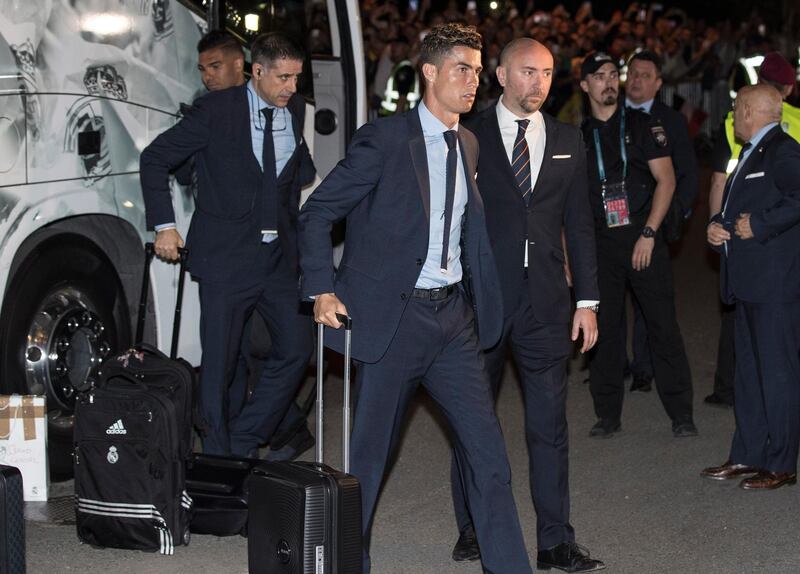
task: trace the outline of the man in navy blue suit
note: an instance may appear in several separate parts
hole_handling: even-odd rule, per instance
[[[736,138],[745,143],[735,171],[729,177],[723,194],[722,211],[713,216],[707,228],[708,241],[721,255],[721,295],[724,303],[735,304],[735,409],[736,427],[728,459],[723,465],[703,469],[703,477],[719,480],[741,478],[740,487],[749,490],[769,490],[796,483],[798,448],[800,441],[800,144],[781,129],[782,97],[776,88],[762,84],[741,88],[735,102],[733,119]]]
[[[481,144],[477,182],[485,206],[488,231],[497,263],[504,302],[504,326],[500,343],[485,355],[494,397],[499,390],[508,350],[512,350],[521,380],[525,404],[525,429],[530,461],[530,489],[537,515],[538,563],[540,567],[555,567],[571,572],[587,572],[602,569],[603,563],[590,557],[577,544],[569,518],[568,443],[566,412],[567,378],[566,366],[573,342],[583,333],[582,353],[588,351],[598,338],[596,314],[599,297],[594,226],[589,200],[585,152],[580,131],[539,112],[549,93],[554,67],[553,54],[542,44],[529,38],[519,38],[504,47],[496,73],[504,92],[498,102],[467,123]],[[454,560],[472,560],[480,553],[458,472],[453,475],[454,504],[460,536],[453,553]],[[570,329],[571,298],[565,275],[562,230],[567,243],[578,306]]]
[[[398,443],[406,408],[420,383],[440,407],[450,424],[486,573],[522,574],[531,572],[511,488],[509,464],[480,350],[494,345],[500,336],[503,313],[496,268],[486,229],[483,204],[474,181],[478,148],[473,134],[458,125],[459,114],[471,110],[481,69],[481,37],[473,28],[452,24],[435,27],[422,42],[420,64],[426,87],[423,103],[410,112],[374,121],[359,129],[346,156],[307,200],[299,219],[303,296],[315,298],[315,320],[334,328],[341,327],[335,313],[348,313],[353,319],[353,357],[358,362],[357,395],[352,436],[351,471],[360,481],[362,493],[365,574],[370,571],[369,542],[376,502],[388,459]],[[344,255],[338,270],[334,273],[330,235],[332,224],[347,217]],[[343,348],[340,330],[327,339],[336,350]]]
[[[315,169],[302,135],[306,102],[295,92],[305,54],[282,34],[260,35],[252,44],[253,77],[247,84],[211,92],[198,99],[180,122],[156,138],[141,154],[141,178],[148,226],[157,230],[155,245],[157,256],[174,261],[184,241],[175,227],[167,174],[194,154],[198,183],[196,207],[187,238],[190,271],[200,282],[202,362],[200,402],[204,425],[203,451],[212,454],[254,455],[259,445],[268,442],[297,392],[313,350],[313,326],[309,309],[304,312],[297,300],[298,275],[296,225],[301,187],[313,181]],[[273,344],[261,377],[248,403],[234,416],[230,417],[228,389],[235,372],[244,323],[255,310],[265,319]]]

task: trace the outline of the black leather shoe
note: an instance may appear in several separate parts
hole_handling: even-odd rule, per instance
[[[698,435],[698,431],[694,423],[691,415],[679,415],[673,420],[672,427],[673,436],[678,438],[685,437],[692,437]]]
[[[719,408],[729,409],[733,407],[733,400],[730,398],[723,397],[715,393],[712,393],[704,398],[703,402],[707,405]]]
[[[307,426],[303,425],[294,436],[284,445],[276,450],[270,450],[264,458],[268,461],[290,461],[296,459],[299,455],[313,447],[315,443],[315,439],[311,434]]]
[[[565,542],[546,550],[539,551],[537,554],[537,568],[543,570],[548,570],[555,568],[569,573],[582,572],[590,572],[604,569],[605,565],[602,561],[590,558],[589,551],[574,542]]]
[[[634,375],[633,380],[630,387],[630,392],[651,392],[652,388],[652,377],[644,375]]]
[[[621,431],[621,424],[619,420],[609,419],[600,419],[590,430],[589,436],[593,438],[610,438],[617,432]]]
[[[458,540],[453,549],[452,558],[455,561],[473,561],[480,558],[480,551],[473,526],[467,526],[460,534]]]

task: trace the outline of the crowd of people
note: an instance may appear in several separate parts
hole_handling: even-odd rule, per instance
[[[462,22],[476,27],[484,39],[482,54],[484,69],[474,111],[479,111],[492,103],[502,92],[495,75],[500,51],[510,40],[521,37],[531,37],[546,45],[554,55],[555,65],[553,87],[543,110],[566,122],[579,125],[586,113],[579,87],[579,65],[585,55],[594,50],[603,51],[623,63],[635,52],[644,49],[657,53],[663,60],[662,73],[665,89],[682,85],[691,86],[676,103],[671,94],[667,105],[681,108],[693,122],[689,127],[693,136],[705,122],[704,136],[713,133],[730,107],[730,91],[746,83],[746,73],[738,59],[777,50],[789,55],[798,49],[769,27],[757,13],[739,24],[723,18],[713,24],[693,17],[683,10],[662,5],[633,2],[624,10],[615,10],[608,19],[600,20],[593,15],[591,2],[585,2],[573,14],[560,5],[549,11],[535,10],[531,1],[521,10],[513,3],[482,11],[483,4],[450,0],[443,9],[432,9],[431,0],[422,0],[417,4],[400,0],[361,0],[368,85],[376,111],[383,98],[387,80],[397,60],[392,54],[392,44],[406,45],[404,57],[416,62],[421,41],[432,26],[445,22]]]

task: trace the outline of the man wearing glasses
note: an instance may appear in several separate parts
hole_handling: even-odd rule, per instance
[[[176,260],[184,239],[172,224],[175,219],[169,191],[168,173],[194,154],[198,177],[196,208],[186,241],[190,251],[189,269],[200,283],[202,360],[200,406],[204,424],[203,451],[211,454],[256,456],[258,445],[268,442],[293,399],[302,380],[313,349],[313,332],[310,312],[298,304],[296,223],[301,187],[312,182],[316,171],[302,136],[305,111],[305,100],[295,92],[305,54],[282,34],[267,34],[257,37],[251,48],[253,76],[247,84],[210,92],[198,99],[180,122],[156,138],[142,153],[140,164],[148,227],[156,228],[155,254],[166,260]],[[237,415],[229,415],[228,389],[235,370],[245,321],[255,310],[264,318],[272,340],[272,350],[251,398]]]

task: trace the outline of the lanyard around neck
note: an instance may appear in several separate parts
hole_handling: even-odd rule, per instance
[[[621,108],[620,129],[620,152],[623,163],[623,175],[622,180],[624,181],[627,176],[627,156],[625,142],[625,112],[624,107]],[[599,174],[601,182],[604,184],[607,180],[600,142],[599,132],[598,128],[593,128],[593,134]]]

